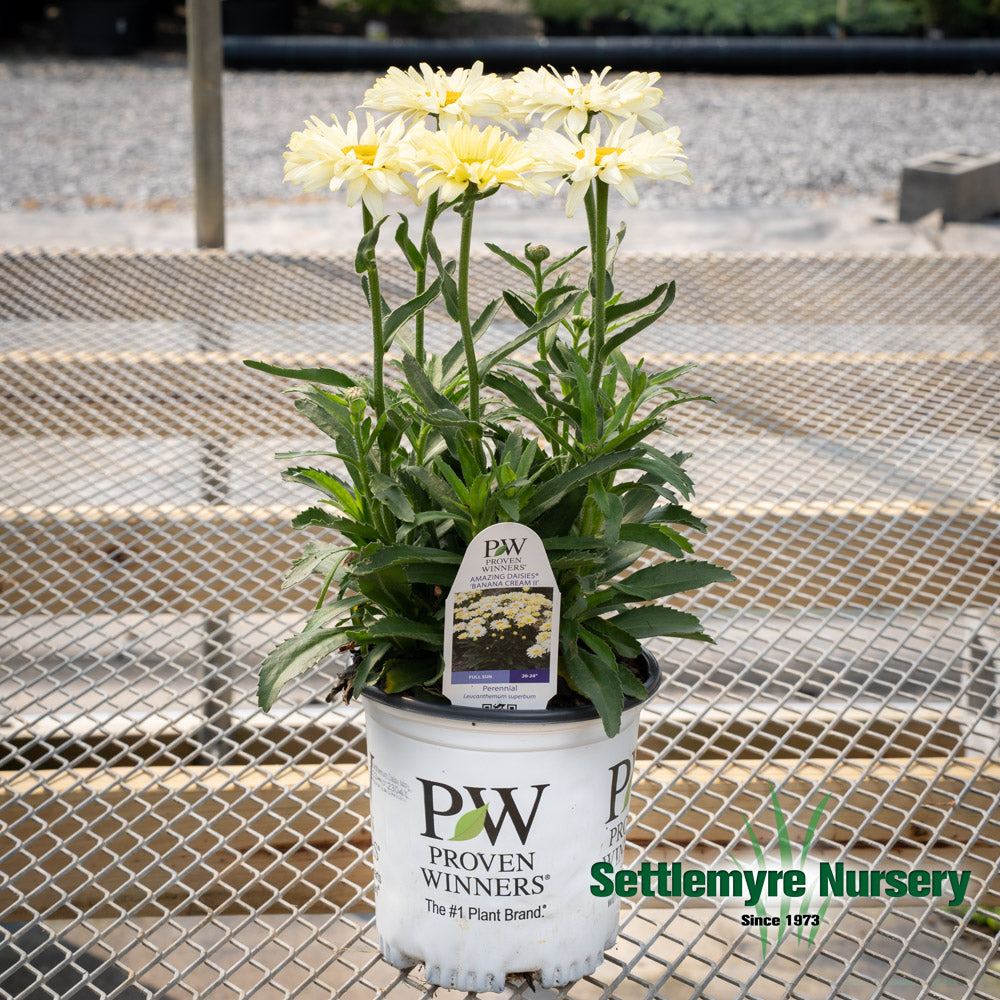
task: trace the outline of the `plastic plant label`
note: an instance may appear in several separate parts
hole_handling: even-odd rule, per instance
[[[505,521],[481,531],[470,543],[446,602],[443,692],[454,705],[503,711],[544,709],[556,690],[560,595],[540,536],[524,525]]]

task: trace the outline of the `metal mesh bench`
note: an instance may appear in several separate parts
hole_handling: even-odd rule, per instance
[[[0,255],[0,806],[0,995],[25,1000],[87,988],[98,997],[412,997],[433,991],[378,959],[371,913],[363,723],[358,708],[324,704],[331,675],[305,680],[271,717],[254,710],[255,667],[274,641],[301,623],[302,595],[278,586],[301,542],[287,525],[298,501],[272,454],[311,440],[276,381],[244,368],[242,358],[365,365],[364,305],[350,258],[196,253],[9,253]],[[855,899],[830,908],[811,947],[789,936],[762,961],[760,938],[740,924],[743,907],[696,900],[632,902],[617,946],[594,976],[563,991],[570,997],[1000,997],[985,907],[1000,903],[1000,725],[997,672],[1000,611],[1000,260],[986,256],[695,255],[622,258],[617,286],[677,279],[677,303],[640,346],[652,364],[698,361],[686,384],[716,401],[678,410],[675,446],[692,451],[697,510],[711,527],[696,552],[731,568],[739,583],[702,592],[692,602],[718,640],[712,648],[653,642],[668,679],[645,717],[626,863],[666,860],[710,868],[746,851],[744,816],[767,849],[776,843],[771,784],[799,842],[818,801],[830,794],[812,856],[859,866],[970,870],[969,910],[955,911],[934,900]],[[476,261],[479,289],[511,284],[510,272],[495,259]],[[402,260],[383,279],[390,301],[407,287]]]

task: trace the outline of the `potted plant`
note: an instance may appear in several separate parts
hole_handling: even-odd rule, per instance
[[[696,617],[656,602],[666,596],[731,579],[729,572],[694,558],[684,530],[704,527],[685,505],[692,491],[682,453],[667,454],[656,442],[672,407],[698,398],[677,384],[690,365],[660,372],[625,356],[629,341],[664,315],[675,295],[668,280],[633,298],[614,288],[614,260],[624,232],[612,239],[606,220],[612,187],[634,204],[636,178],[691,182],[677,133],[657,113],[656,74],[632,73],[618,80],[525,69],[508,81],[484,73],[478,63],[469,70],[393,69],[366,93],[366,107],[392,117],[307,122],[286,151],[286,179],[309,190],[345,188],[348,204],[361,203],[362,233],[355,262],[370,308],[372,376],[325,368],[290,369],[255,360],[247,365],[301,384],[294,407],[332,441],[323,451],[304,453],[285,478],[317,490],[320,500],[292,522],[319,532],[286,579],[287,586],[316,576],[320,593],[303,631],[269,652],[260,669],[259,703],[267,711],[286,683],[341,651],[351,658],[332,691],[363,699],[367,717],[378,934],[382,953],[398,968],[424,962],[427,981],[468,990],[501,990],[510,974],[532,973],[547,987],[591,973],[618,932],[618,905],[589,893],[590,867],[596,860],[621,860],[639,708],[656,688],[660,671],[641,641],[661,634],[710,641]],[[474,315],[470,308],[473,222],[477,205],[504,186],[538,197],[568,187],[567,214],[585,206],[589,246],[558,259],[538,243],[518,254],[489,245],[511,267],[512,286]],[[414,272],[412,297],[388,303],[381,292],[378,243],[388,225],[382,198],[386,192],[412,195],[424,212],[419,232],[401,215],[393,239]],[[457,332],[452,343],[431,351],[423,317],[439,296]],[[435,238],[435,224],[446,210],[459,213],[462,232],[457,260],[446,260]],[[442,690],[482,673],[487,708],[451,703]],[[485,351],[477,346],[504,305],[519,326],[517,334]],[[517,699],[543,676],[559,690],[540,708],[521,710]],[[525,141],[480,118],[533,120],[542,120]],[[589,254],[589,281],[574,285],[567,266],[581,253]],[[642,569],[635,564],[650,549],[660,558]]]

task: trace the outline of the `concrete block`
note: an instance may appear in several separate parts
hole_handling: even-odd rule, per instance
[[[899,222],[912,222],[937,209],[941,210],[944,222],[975,222],[1000,212],[1000,153],[981,154],[959,149],[951,149],[915,159],[905,164],[902,171],[899,207]]]

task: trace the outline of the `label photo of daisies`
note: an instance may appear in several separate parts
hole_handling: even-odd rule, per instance
[[[553,587],[524,587],[515,589],[495,588],[455,593],[452,671],[454,675],[475,673],[477,681],[544,683],[548,681],[553,624]]]

